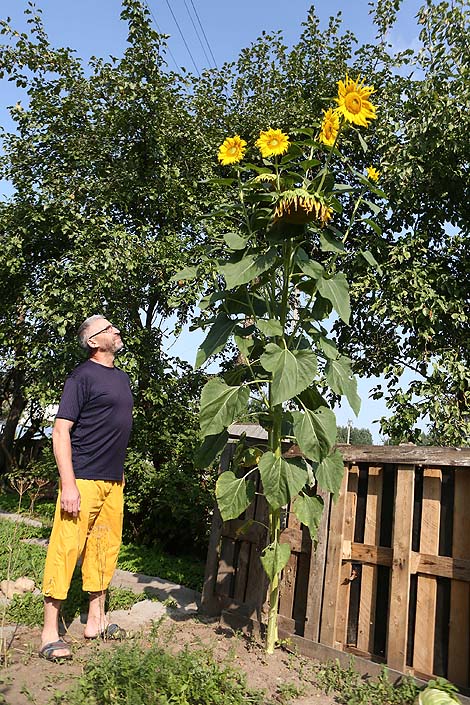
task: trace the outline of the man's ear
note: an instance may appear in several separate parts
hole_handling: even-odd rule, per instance
[[[92,338],[87,341],[88,348],[95,349],[99,347],[99,346],[93,338]]]

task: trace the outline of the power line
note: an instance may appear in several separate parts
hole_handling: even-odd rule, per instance
[[[164,34],[159,26],[159,25],[153,12],[147,0],[144,0],[145,5],[150,13],[159,34],[162,35]],[[168,43],[165,44],[166,48],[174,64],[177,71],[179,70],[179,67],[177,63],[175,58],[172,53],[170,47]]]
[[[168,0],[166,0],[166,3],[174,20],[179,32],[185,46],[191,59],[197,74],[200,78],[200,73],[197,66],[193,56],[184,36],[179,24]]]
[[[205,47],[203,43],[200,35],[192,16],[190,11],[186,0],[184,0],[184,2],[188,15],[190,19],[196,35],[200,44],[206,59],[209,67],[210,67],[211,63]]]
[[[195,6],[193,0],[190,0],[192,6],[197,19],[199,25],[203,34],[205,40],[211,56],[215,67],[217,68],[217,63],[213,53],[205,32],[197,11]]]

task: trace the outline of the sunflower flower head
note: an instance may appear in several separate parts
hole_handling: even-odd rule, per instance
[[[328,146],[333,146],[339,131],[340,124],[338,111],[331,108],[324,112],[324,115],[318,140]]]
[[[367,175],[369,179],[370,180],[376,182],[379,180],[380,175],[380,171],[378,171],[375,167],[371,166],[367,167]]]
[[[288,136],[278,129],[276,130],[271,128],[260,132],[260,136],[255,145],[259,148],[263,158],[284,154],[287,150],[289,146],[289,141]]]
[[[245,140],[241,139],[239,135],[234,135],[236,136],[226,138],[219,148],[218,155],[218,159],[222,165],[228,165],[240,162],[244,156],[247,143]]]
[[[363,81],[358,78],[355,82],[346,75],[345,81],[338,81],[338,110],[348,122],[361,126],[368,127],[369,121],[376,118],[376,108],[369,100],[370,95],[374,92],[373,86],[365,86]]]
[[[274,221],[282,220],[286,222],[297,224],[303,224],[317,219],[323,227],[331,218],[333,212],[331,208],[323,202],[321,198],[311,194],[303,188],[297,188],[289,190],[283,192],[277,203],[274,215]]]

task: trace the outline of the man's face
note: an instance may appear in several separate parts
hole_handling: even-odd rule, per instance
[[[104,319],[95,320],[90,327],[88,338],[88,343],[91,348],[99,350],[103,352],[108,352],[115,353],[122,349],[123,345],[119,329],[108,321],[107,319],[103,318]]]

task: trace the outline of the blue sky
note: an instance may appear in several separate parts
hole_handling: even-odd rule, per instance
[[[235,60],[240,50],[256,39],[262,32],[281,29],[288,45],[296,42],[301,32],[301,23],[306,19],[312,3],[308,0],[292,0],[288,4],[279,0],[240,0],[235,4],[220,0],[148,0],[148,4],[159,31],[170,35],[168,59],[169,67],[173,69],[183,66],[192,71],[201,70],[215,61],[220,67],[224,62]],[[36,5],[42,9],[45,26],[53,45],[72,46],[85,61],[91,56],[121,55],[126,43],[126,25],[118,19],[121,8],[120,0],[36,0]],[[320,0],[314,4],[323,28],[327,25],[329,16],[341,11],[344,29],[352,30],[361,43],[374,41],[375,30],[369,17],[369,0]],[[377,383],[376,379],[359,381],[359,392],[363,401],[361,412],[357,420],[347,405],[338,410],[338,424],[345,425],[351,418],[355,426],[371,428],[375,441],[379,442],[378,425],[371,423],[385,413],[384,404],[368,399],[368,391]],[[396,50],[417,45],[419,29],[414,18],[422,3],[415,0],[403,0],[398,21],[388,40]],[[20,31],[24,30],[25,22],[23,12],[27,5],[26,0],[0,0],[0,19],[11,17],[12,25]],[[12,126],[6,106],[14,105],[21,96],[19,89],[5,81],[0,81],[0,124],[7,128]],[[201,334],[185,332],[172,348],[171,353],[193,362]],[[8,193],[8,187],[2,186],[0,193]],[[201,24],[208,41],[207,46],[201,29]]]

